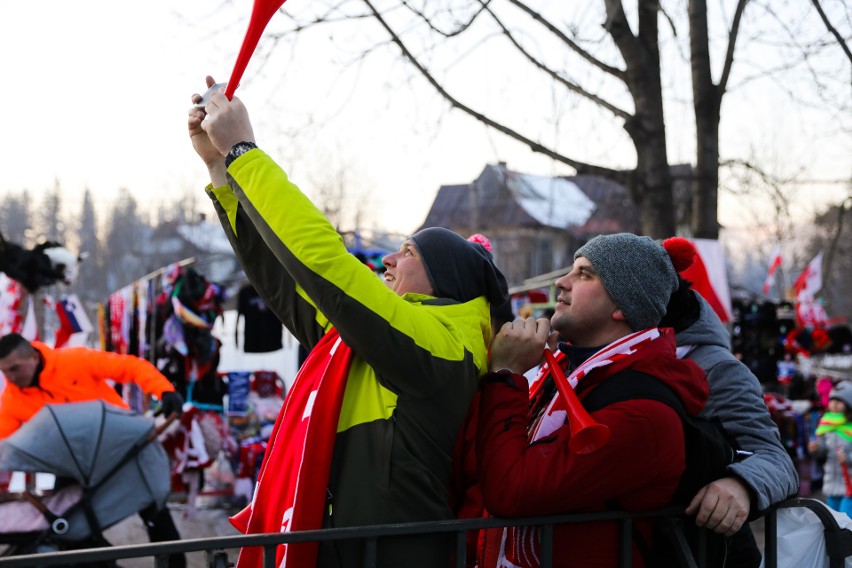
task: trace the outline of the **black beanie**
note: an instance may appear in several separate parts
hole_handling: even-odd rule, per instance
[[[436,296],[453,299],[463,303],[470,301],[480,296],[485,296],[492,305],[502,305],[508,298],[507,280],[494,263],[492,255],[480,244],[471,242],[450,230],[439,227],[431,227],[418,232],[411,237],[423,260],[425,270]]]

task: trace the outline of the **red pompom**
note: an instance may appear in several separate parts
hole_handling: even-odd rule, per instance
[[[689,268],[693,263],[697,254],[697,251],[693,243],[686,239],[681,237],[674,237],[668,239],[663,242],[663,246],[667,251],[671,259],[673,265],[678,273],[682,272]]]

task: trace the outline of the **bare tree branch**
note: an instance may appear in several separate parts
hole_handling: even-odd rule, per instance
[[[830,276],[835,252],[842,233],[844,220],[848,204],[852,204],[852,197],[848,197],[842,201],[838,207],[838,212],[836,229],[832,237],[828,252],[826,256],[825,273]],[[816,0],[813,1],[816,5]]]
[[[787,46],[797,49],[801,55],[800,62],[807,69],[811,76],[814,85],[816,85],[818,92],[824,89],[823,76],[818,70],[814,69],[811,60],[811,47],[801,45],[798,36],[776,12],[771,6],[765,5],[764,10],[773,18],[775,22],[787,35],[789,39]],[[790,69],[794,65],[784,65],[768,71],[757,76],[775,75],[777,71]],[[787,90],[793,100],[801,101],[794,91]]]
[[[402,0],[402,4],[414,14],[431,30],[445,38],[451,38],[459,35],[468,29],[481,14],[485,11],[486,7],[491,0],[481,1],[481,7],[465,22],[452,31],[447,32],[439,29],[434,24],[433,19],[420,10],[417,9],[406,0]]]
[[[484,9],[489,13],[500,28],[503,33],[516,49],[529,61],[536,67],[544,72],[557,82],[565,87],[569,90],[586,98],[598,105],[608,110],[617,116],[625,120],[630,120],[633,116],[628,112],[619,108],[600,97],[586,90],[578,84],[563,77],[559,74],[534,57],[515,39],[513,35],[496,15],[489,8],[485,7],[483,2]],[[623,74],[621,79],[624,79]]]
[[[532,151],[543,154],[549,157],[572,167],[579,173],[600,175],[624,182],[627,176],[624,172],[582,162],[560,154],[538,142],[534,141],[472,109],[451,96],[423,65],[413,55],[402,41],[398,34],[393,30],[380,13],[369,0],[362,0],[369,8],[376,19],[391,37],[392,41],[401,49],[403,55],[438,92],[445,99],[454,107],[468,114],[484,124],[497,130],[516,140],[526,144]]]
[[[628,68],[641,64],[639,61],[640,46],[638,41],[631,31],[620,0],[605,0],[605,6],[607,15],[607,19],[603,27],[609,32],[622,56],[627,63]]]
[[[594,57],[586,50],[572,40],[564,33],[542,17],[541,14],[533,10],[518,0],[507,0],[513,5],[520,9],[542,25],[567,45],[582,58],[595,67],[623,81],[625,80],[625,71],[606,64]]]
[[[717,86],[718,97],[721,101],[721,96],[725,93],[731,70],[734,58],[735,46],[739,31],[743,13],[746,5],[750,0],[738,0],[734,16],[729,34],[728,43],[724,62],[723,71]]]
[[[836,38],[839,45],[846,55],[848,59],[852,62],[852,52],[846,44],[845,40],[828,19],[819,2],[819,0],[812,0],[812,2],[829,32]]]
[[[630,188],[644,231],[670,234],[674,229],[667,217],[675,215],[671,195],[671,174],[668,158],[664,102],[673,96],[663,88],[662,74],[670,60],[664,49],[676,49],[688,44],[678,39],[681,11],[688,3],[681,1],[665,12],[659,0],[603,0],[591,8],[577,9],[557,3],[541,4],[527,0],[458,0],[443,2],[428,0],[393,0],[380,4],[373,0],[318,0],[319,10],[311,10],[293,25],[296,33],[315,24],[371,19],[379,23],[388,36],[371,37],[357,49],[363,57],[393,43],[401,49],[401,59],[415,71],[408,78],[425,78],[437,95],[449,103],[443,112],[460,110],[488,128],[489,136],[495,131],[582,173],[596,173],[617,179]],[[709,34],[707,0],[689,0],[690,52],[684,59],[692,65],[692,100],[696,118],[696,161],[692,168],[694,211],[706,211],[700,218],[692,215],[691,235],[715,238],[718,234],[719,161],[721,105],[723,95],[756,79],[769,78],[796,102],[810,104],[816,111],[838,113],[837,128],[844,128],[848,121],[839,115],[848,107],[837,97],[847,74],[837,72],[837,59],[830,59],[838,33],[845,34],[845,20],[833,36],[814,24],[817,16],[809,4],[789,14],[796,0],[738,0],[717,18],[727,30],[726,38],[715,38]],[[510,128],[511,123],[480,108],[479,103],[456,98],[455,82],[439,73],[477,51],[493,38],[498,38],[554,86],[554,93],[565,90],[620,118],[636,152],[636,167],[628,173],[576,160],[556,142],[545,142],[523,135],[524,127]],[[767,47],[769,56],[751,62],[743,46]],[[763,188],[770,180],[739,170],[744,179]],[[579,30],[592,31],[602,11],[606,17],[596,39]],[[568,58],[585,66],[577,75],[557,58]],[[563,23],[559,15],[570,13],[583,19],[583,24]],[[661,26],[670,26],[676,42],[660,38]],[[618,79],[629,92],[621,94],[610,78]],[[711,53],[720,55],[718,65],[712,65]],[[711,72],[715,67],[720,73],[715,82]],[[536,46],[538,40],[550,42],[548,46]],[[432,53],[442,63],[430,63]],[[802,82],[810,83],[810,89],[800,89]],[[473,43],[461,43],[474,34]],[[773,179],[774,188],[785,182]],[[629,93],[630,99],[617,98]]]

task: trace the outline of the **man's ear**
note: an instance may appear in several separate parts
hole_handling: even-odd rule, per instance
[[[627,321],[625,316],[620,308],[616,308],[612,315],[612,318],[617,321],[622,321],[626,322]]]

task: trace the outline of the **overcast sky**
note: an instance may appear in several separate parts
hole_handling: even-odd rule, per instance
[[[110,205],[120,187],[127,187],[143,206],[196,188],[201,196],[206,174],[185,135],[185,118],[191,93],[202,91],[207,72],[224,82],[229,75],[251,11],[251,1],[149,0],[145,2],[41,0],[39,2],[0,2],[0,119],[1,193],[27,188],[36,194],[59,181],[66,194],[92,189],[100,206]],[[248,105],[259,144],[273,155],[305,190],[341,174],[353,182],[353,192],[363,193],[370,224],[405,233],[422,223],[439,185],[472,182],[486,165],[504,159],[512,169],[538,175],[571,174],[570,169],[532,153],[457,111],[448,111],[420,79],[387,79],[404,67],[393,52],[341,70],[341,63],[352,57],[320,33],[303,41],[297,56],[258,73],[257,61],[252,62],[237,93]],[[824,141],[824,133],[809,141],[801,132],[807,117],[796,116],[764,93],[741,97],[737,103],[728,95],[725,111],[750,117],[750,122],[726,119],[728,131],[763,129],[767,139],[783,139],[800,154],[812,152],[814,161],[824,160],[826,177],[844,177],[852,170],[849,136]],[[606,165],[632,166],[629,144],[607,142],[597,128],[574,115],[569,124],[553,124],[553,136],[577,136],[577,143],[597,148],[589,158],[623,156]],[[481,89],[490,89],[493,73],[506,72],[497,61],[483,65],[482,74],[469,78]],[[674,135],[670,144],[671,162],[691,161],[691,146]],[[839,198],[847,188],[822,187],[807,200]],[[686,106],[669,110],[672,120],[692,121]],[[722,220],[733,219],[735,208],[723,201]],[[375,24],[365,23],[365,33],[382,34]],[[80,206],[69,198],[66,208],[75,214]],[[289,0],[288,9],[298,9],[301,0]],[[789,113],[781,122],[773,112]],[[500,91],[489,93],[500,104]]]

